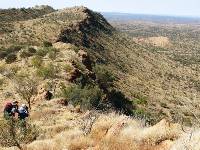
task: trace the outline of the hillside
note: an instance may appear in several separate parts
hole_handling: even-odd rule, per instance
[[[80,123],[76,119],[83,116],[88,109],[92,114],[95,109],[95,114],[106,119],[106,114],[113,111],[131,116],[145,121],[145,124],[155,124],[163,118],[189,126],[199,124],[198,119],[199,115],[199,97],[200,93],[199,86],[199,82],[200,72],[182,64],[157,51],[151,51],[147,45],[132,41],[132,37],[122,33],[111,26],[103,16],[84,7],[74,7],[46,13],[33,19],[29,18],[12,22],[12,31],[5,31],[0,38],[1,52],[0,75],[1,87],[0,98],[2,108],[6,100],[16,99],[29,104],[31,107],[31,123],[35,124],[41,128],[41,133],[46,132],[37,138],[36,144],[33,142],[28,149],[36,149],[36,145],[40,148],[46,144],[53,142],[56,146],[60,141],[64,142],[57,134],[68,129],[66,137],[70,136],[72,141],[64,143],[62,149],[73,145],[74,134],[79,136],[82,146],[86,149],[91,147],[98,149],[104,149],[107,140],[98,143],[98,139],[102,135],[94,135],[94,140],[91,130],[96,119],[85,120]],[[169,122],[165,120],[161,122],[161,128],[167,129],[163,133],[163,139],[157,135],[153,136],[156,140],[151,143],[149,132],[156,129],[150,127],[150,131],[146,131],[146,125],[135,129],[142,135],[141,139],[133,138],[128,136],[130,141],[130,147],[141,148],[142,143],[147,143],[147,149],[157,149],[153,146],[161,144],[166,140],[174,142],[179,138],[186,135],[182,133],[180,127],[171,130]],[[109,127],[100,126],[100,130],[106,130],[104,135],[109,134],[107,131],[121,118],[129,123],[127,128],[122,128],[124,124],[116,124],[117,128],[120,127],[120,131],[117,135],[121,134],[125,135],[134,124],[135,120],[129,117],[127,121],[125,116],[119,116],[115,114],[116,120],[109,122]],[[89,133],[82,133],[87,128],[83,125],[89,126]],[[48,91],[52,93],[51,98],[47,95]],[[48,129],[53,132],[56,130],[55,134],[47,131]],[[114,140],[111,143],[121,144]],[[74,122],[78,129],[74,129]],[[44,115],[49,113],[51,117]],[[108,116],[108,120],[114,118]],[[121,129],[127,129],[125,133]],[[124,139],[122,138],[122,142],[124,146]],[[155,41],[155,38],[148,39]],[[77,147],[72,149],[81,149]],[[190,134],[190,130],[186,133]],[[93,146],[97,144],[97,148]]]
[[[15,24],[16,28],[13,32],[4,35],[1,42],[3,46],[5,44],[17,43],[19,45],[41,45],[43,41],[69,43],[73,45],[78,49],[86,51],[92,56],[96,64],[105,65],[112,70],[119,80],[115,84],[116,88],[123,92],[130,100],[138,106],[138,113],[144,115],[155,115],[160,117],[165,116],[173,120],[177,118],[183,117],[183,119],[190,120],[194,117],[193,114],[188,114],[187,108],[182,104],[188,101],[189,98],[196,107],[199,99],[198,94],[199,96],[199,72],[195,71],[188,67],[169,59],[164,55],[155,52],[151,52],[145,46],[132,42],[131,38],[117,31],[99,14],[93,12],[83,7],[76,7],[74,8],[66,9],[54,12],[46,15],[42,18],[20,22]],[[195,113],[198,117],[199,110],[195,108]],[[58,57],[52,62],[56,62],[61,58]],[[25,66],[32,70],[26,63]]]

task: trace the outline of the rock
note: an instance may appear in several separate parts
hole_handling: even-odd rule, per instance
[[[69,79],[69,81],[72,82],[76,79],[81,76],[82,73],[81,72],[79,69],[76,68],[74,69],[70,72]]]
[[[93,63],[88,54],[86,54],[88,53],[82,50],[79,50],[78,55],[80,58],[82,62],[86,67],[89,71],[92,71],[92,63]]]
[[[121,131],[125,126],[127,122],[127,120],[128,119],[124,118],[120,120],[116,123],[112,125],[112,126],[108,131],[106,135],[106,138],[111,138],[115,137],[120,134]]]

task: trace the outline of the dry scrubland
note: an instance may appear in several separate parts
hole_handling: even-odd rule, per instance
[[[134,119],[126,116],[117,114],[115,113],[103,114],[93,111],[82,112],[78,112],[71,106],[64,106],[58,103],[60,99],[55,99],[48,102],[43,102],[39,104],[35,105],[31,113],[31,117],[30,119],[32,123],[39,127],[41,133],[40,134],[36,141],[26,145],[21,146],[26,150],[58,150],[65,149],[74,150],[83,149],[106,150],[104,149],[111,150],[115,149],[118,150],[126,149],[129,150],[183,150],[190,149],[194,150],[199,149],[199,130],[185,129],[183,131],[182,127],[178,124],[169,123],[168,121],[164,119],[155,125],[151,126],[145,125],[145,120]],[[2,148],[2,150],[6,149],[8,150],[17,149],[15,146],[10,148]]]
[[[10,45],[17,44],[32,46],[36,46],[41,47],[43,41],[49,41],[53,43],[59,42],[71,44],[72,48],[71,49],[77,53],[77,51],[82,50],[88,53],[95,64],[105,66],[115,74],[117,80],[114,84],[115,88],[123,93],[128,98],[135,108],[135,113],[141,116],[148,116],[154,121],[158,121],[164,117],[166,117],[172,120],[183,122],[191,126],[195,121],[194,116],[200,117],[199,106],[198,104],[200,100],[199,95],[199,70],[170,59],[166,56],[156,52],[162,49],[159,48],[154,51],[155,47],[148,46],[133,42],[132,37],[120,33],[111,26],[101,15],[83,7],[76,7],[57,11],[55,11],[35,19],[29,18],[23,21],[17,21],[11,22],[14,26],[10,32],[4,31],[2,34],[0,42],[3,47],[3,50]],[[28,74],[33,75],[32,73],[37,69],[31,65],[27,65]],[[167,44],[168,40],[164,36],[156,39],[157,41],[162,40],[161,44]],[[59,54],[54,61],[50,60],[49,62],[55,63],[59,69]],[[191,103],[189,110],[183,103],[188,102]],[[26,59],[17,60],[19,64],[23,61],[26,66]],[[44,56],[44,63],[49,61]],[[12,53],[5,57],[13,57]],[[79,65],[79,70],[84,69]],[[150,38],[150,42],[156,38]],[[67,57],[67,55],[61,55],[61,57]],[[58,70],[59,75],[53,78],[57,78],[60,74]],[[191,109],[193,111],[188,113]]]
[[[92,11],[84,7],[77,7],[60,10],[54,10],[50,7],[44,6],[30,9],[10,10],[1,10],[0,20],[4,27],[0,33],[0,91],[0,105],[2,109],[6,99],[16,99],[31,106],[31,111],[30,118],[28,122],[36,127],[31,133],[36,133],[35,129],[39,130],[39,134],[33,138],[29,132],[30,139],[19,144],[24,149],[32,150],[63,149],[77,150],[80,149],[116,149],[157,150],[171,150],[198,149],[199,141],[198,137],[199,133],[198,128],[193,128],[199,125],[200,107],[199,103],[200,99],[199,81],[200,73],[198,70],[178,62],[171,58],[152,49],[158,46],[166,47],[172,47],[171,39],[164,36],[143,37],[144,42],[133,41],[133,38],[121,33],[114,28],[105,20],[101,14]],[[48,101],[46,97],[47,91],[51,91],[53,95],[52,100]],[[6,135],[0,126],[1,131],[1,136],[5,136],[0,141],[5,144]],[[17,16],[12,18],[7,17],[7,13],[13,13]],[[3,148],[4,149],[17,149],[17,147]],[[131,118],[121,114],[128,114]],[[0,119],[1,123],[4,125],[2,119]],[[23,18],[24,14],[27,18]]]

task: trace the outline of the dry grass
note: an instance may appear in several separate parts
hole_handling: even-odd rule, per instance
[[[93,125],[91,131],[88,135],[84,135],[84,132],[77,128],[75,129],[62,132],[55,136],[51,139],[53,144],[52,148],[57,147],[57,149],[67,148],[71,150],[82,149],[86,149],[93,148],[91,149],[101,150],[105,149],[110,150],[114,149],[119,150],[124,148],[128,150],[141,149],[145,148],[147,150],[158,149],[161,147],[167,147],[171,146],[169,141],[177,139],[180,135],[180,130],[179,126],[169,123],[165,120],[163,120],[159,123],[151,127],[147,127],[143,128],[140,122],[131,119],[126,117],[127,116],[122,116],[114,114],[107,115],[101,115]],[[27,147],[34,147],[34,142]],[[41,145],[36,142],[39,147],[43,150]],[[44,144],[49,141],[44,140]],[[38,143],[42,143],[41,141]]]
[[[175,142],[170,150],[199,150],[200,148],[200,131],[198,130],[194,131],[193,131],[184,135],[184,136]]]
[[[134,119],[121,115],[112,113],[110,114],[99,114],[99,116],[92,126],[91,132],[85,134],[83,130],[79,121],[80,119],[85,117],[87,115],[82,114],[76,119],[67,121],[62,118],[53,116],[58,120],[59,124],[49,126],[45,126],[45,122],[43,125],[41,123],[41,135],[39,139],[29,144],[24,146],[24,150],[61,150],[65,149],[72,150],[84,150],[88,149],[95,150],[120,150],[124,149],[129,150],[184,150],[185,147],[196,150],[198,149],[199,139],[199,132],[194,132],[191,134],[186,134],[182,132],[182,130],[178,124],[172,124],[165,120],[161,121],[154,126],[148,127],[143,126],[143,122],[139,120]]]

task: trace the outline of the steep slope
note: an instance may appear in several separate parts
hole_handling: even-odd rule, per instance
[[[119,80],[116,84],[116,87],[123,91],[129,98],[133,100],[133,103],[139,103],[139,107],[136,113],[144,115],[152,114],[159,117],[166,116],[173,120],[182,118],[186,122],[190,124],[194,115],[199,116],[198,106],[199,98],[199,73],[191,69],[171,60],[164,55],[154,52],[150,52],[142,46],[132,42],[132,40],[128,37],[114,30],[108,32],[97,25],[95,29],[92,22],[89,27],[86,23],[84,27],[88,30],[78,30],[81,37],[77,36],[73,31],[67,30],[61,33],[57,41],[76,43],[76,45],[85,47],[91,55],[95,55],[98,63],[108,65],[118,76]],[[88,39],[92,39],[85,45],[83,41]],[[108,23],[104,21],[103,24],[107,27]],[[186,107],[190,104],[193,109]],[[89,17],[92,14],[88,13]],[[99,19],[95,21],[98,23]],[[147,113],[144,111],[147,110]]]
[[[143,46],[133,42],[131,38],[117,31],[98,13],[93,12],[85,7],[75,7],[68,9],[60,10],[46,15],[41,18],[30,20],[17,22],[14,26],[14,30],[7,34],[3,34],[0,38],[0,43],[2,46],[6,46],[14,44],[31,45],[41,45],[43,41],[49,41],[53,43],[59,42],[71,44],[77,48],[75,49],[87,51],[94,59],[96,64],[105,65],[116,74],[118,80],[115,84],[115,88],[118,89],[128,97],[136,107],[133,111],[135,115],[144,116],[153,116],[158,120],[163,117],[167,117],[173,120],[182,120],[190,125],[195,117],[200,115],[199,109],[199,77],[200,73],[171,60],[164,56],[164,55],[149,51]],[[58,57],[55,64],[59,65]],[[190,104],[191,108],[185,106]],[[27,63],[25,67],[29,67]]]

